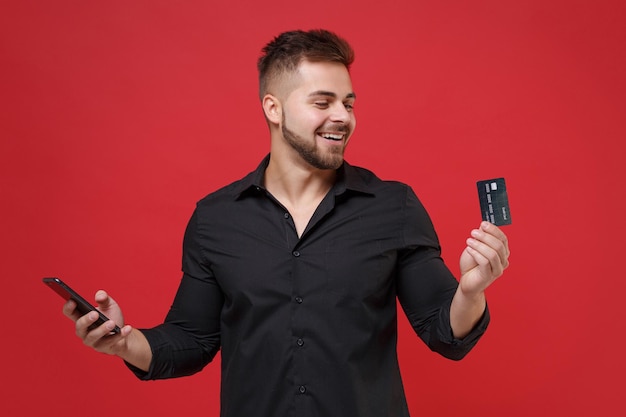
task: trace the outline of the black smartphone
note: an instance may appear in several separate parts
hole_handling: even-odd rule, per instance
[[[76,310],[83,315],[88,313],[91,311],[96,311],[99,315],[99,319],[90,326],[88,330],[92,330],[110,319],[107,317],[88,302],[60,279],[55,277],[48,278],[43,278],[44,283],[67,301],[71,299],[77,304]],[[120,328],[116,325],[112,332],[113,333],[120,333]]]

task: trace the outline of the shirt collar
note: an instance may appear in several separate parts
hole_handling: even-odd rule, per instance
[[[367,183],[364,177],[360,175],[359,170],[345,161],[337,170],[337,180],[333,188],[335,195],[340,195],[348,191],[373,195],[374,193]],[[270,159],[269,153],[261,162],[256,169],[247,175],[234,185],[233,190],[233,196],[238,199],[257,193],[265,189],[263,182],[264,174]]]

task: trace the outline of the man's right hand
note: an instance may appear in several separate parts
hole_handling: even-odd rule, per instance
[[[98,318],[98,314],[93,311],[82,316],[76,309],[76,303],[71,300],[67,301],[63,308],[63,314],[75,322],[75,331],[77,336],[88,346],[99,352],[118,356],[144,371],[148,370],[152,356],[149,344],[141,332],[128,325],[124,325],[124,319],[120,306],[103,290],[99,290],[94,297],[97,304],[97,309],[107,316],[110,320],[92,330],[88,329]],[[119,334],[111,333],[116,324],[122,329]]]

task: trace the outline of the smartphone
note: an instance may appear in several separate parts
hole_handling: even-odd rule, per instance
[[[76,310],[83,315],[88,313],[91,311],[96,311],[99,315],[98,320],[89,326],[89,330],[92,330],[109,320],[107,317],[88,302],[60,279],[55,277],[51,277],[49,278],[43,278],[43,283],[45,284],[67,301],[68,300],[73,300],[77,305]],[[120,333],[120,328],[116,325],[112,332],[113,333]]]

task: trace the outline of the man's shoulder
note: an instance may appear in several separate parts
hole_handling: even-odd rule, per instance
[[[355,188],[363,191],[370,192],[374,194],[379,193],[405,193],[412,188],[407,184],[397,180],[381,179],[378,175],[371,170],[363,167],[346,164],[346,179],[348,188]]]
[[[247,177],[245,177],[232,182],[213,191],[206,195],[197,202],[197,206],[210,206],[216,204],[234,202],[243,190],[245,187],[244,182]]]
[[[262,180],[264,170],[269,160],[269,154],[262,161],[256,169],[250,172],[241,178],[226,185],[210,193],[197,202],[198,207],[210,206],[222,203],[233,203],[248,192],[258,190],[260,189],[259,185]]]

